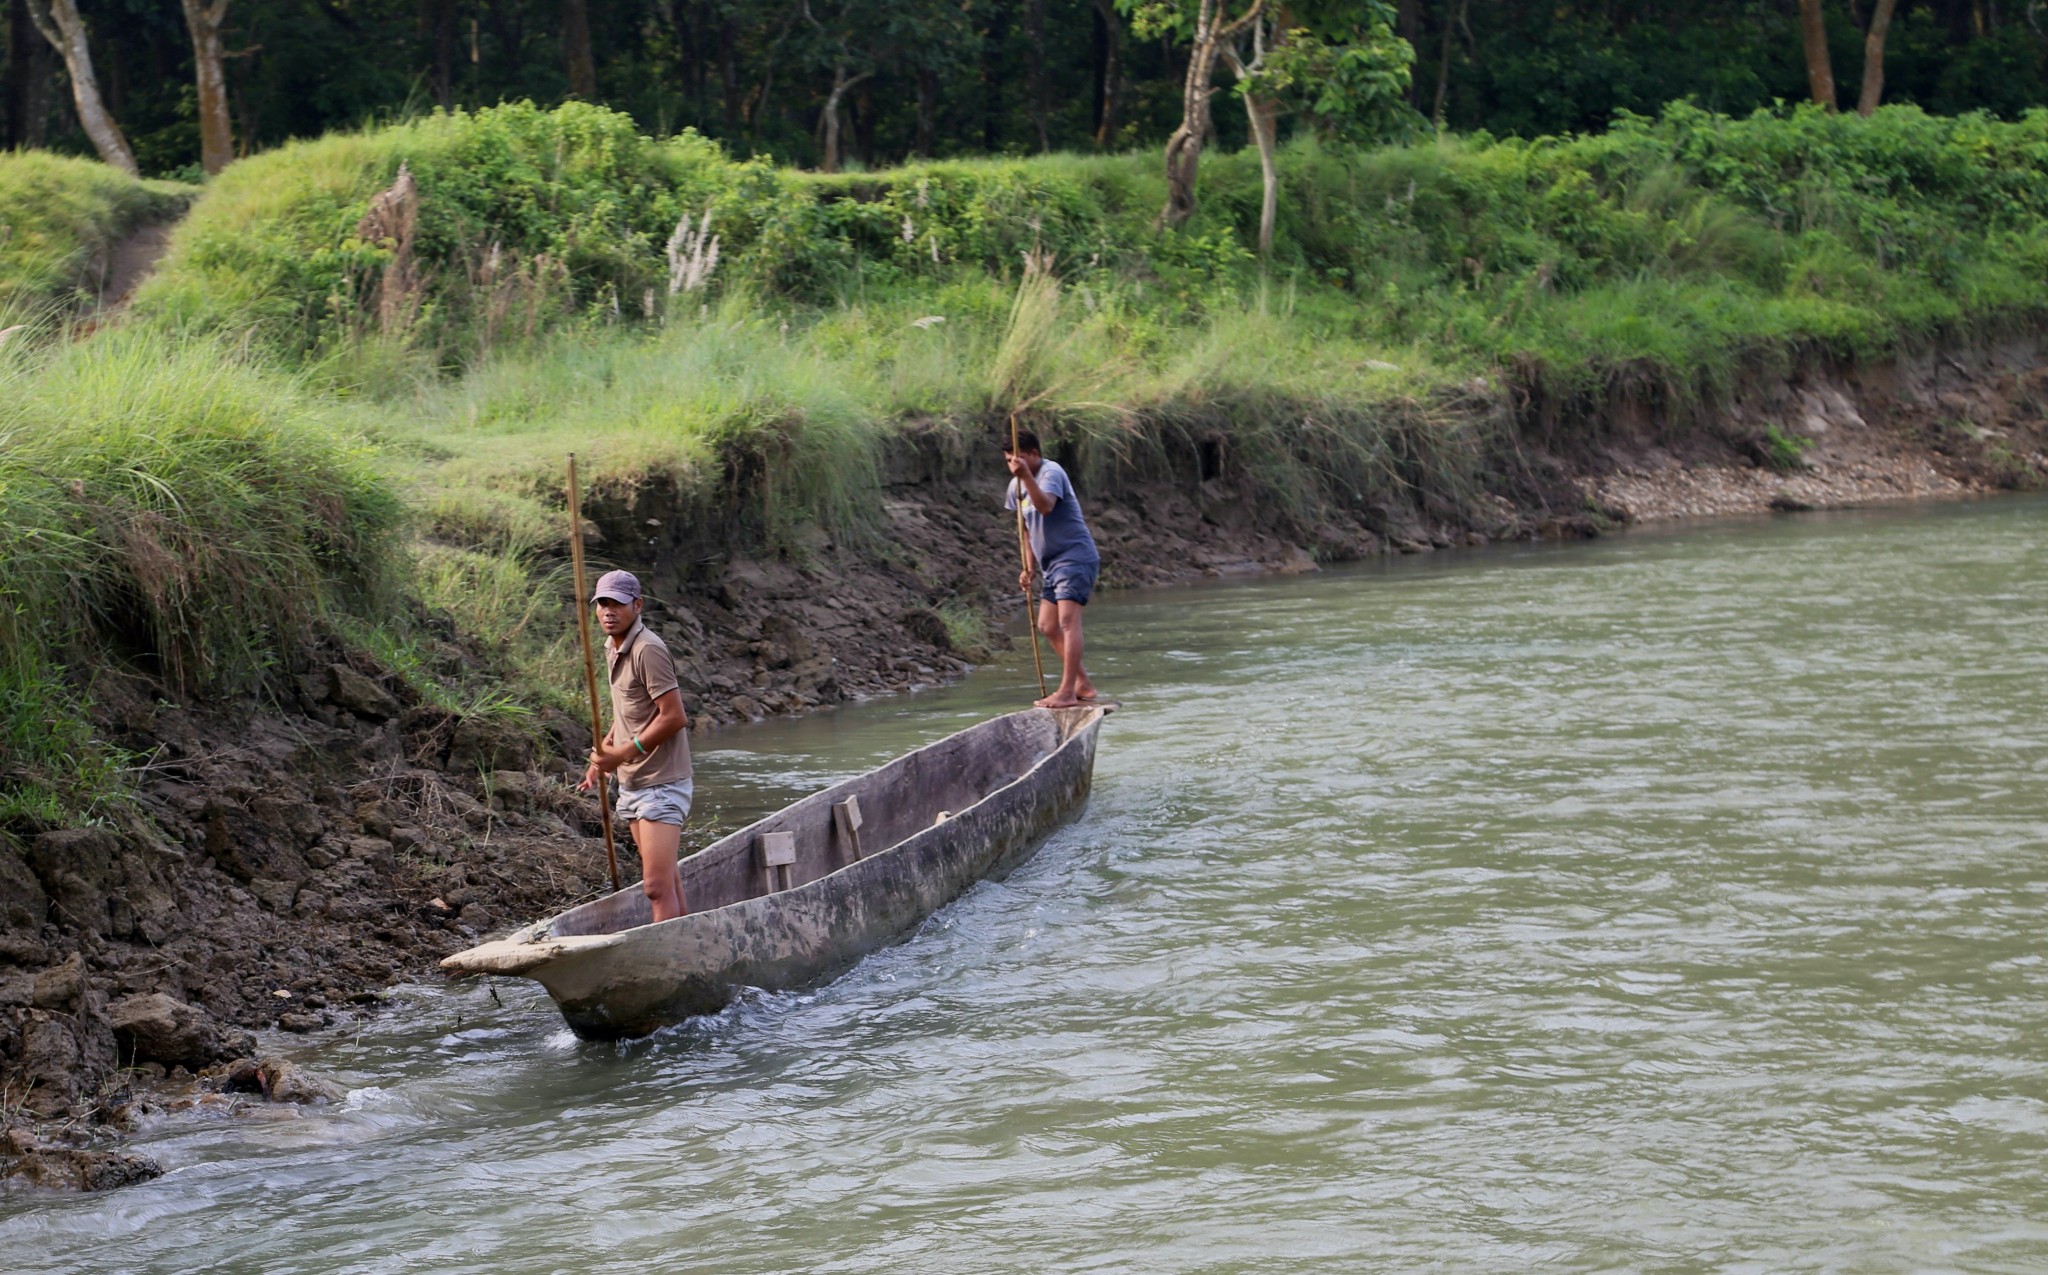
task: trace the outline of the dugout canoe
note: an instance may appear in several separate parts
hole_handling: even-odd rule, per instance
[[[652,925],[649,901],[636,885],[445,959],[441,967],[457,975],[519,975],[542,983],[577,1036],[600,1040],[642,1035],[693,1015],[717,1012],[744,986],[776,990],[819,983],[892,941],[983,878],[1003,875],[1023,861],[1055,827],[1079,814],[1089,795],[1099,728],[1111,705],[1029,710],[988,720],[788,806],[681,861],[688,915]]]

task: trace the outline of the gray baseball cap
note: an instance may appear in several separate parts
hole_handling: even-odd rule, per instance
[[[641,584],[632,573],[622,570],[613,570],[600,577],[591,598],[592,603],[607,598],[620,603],[629,603],[639,600],[642,596]]]

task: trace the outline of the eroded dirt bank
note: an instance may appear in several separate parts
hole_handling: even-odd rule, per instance
[[[488,717],[464,719],[414,701],[401,679],[340,648],[304,660],[272,701],[177,706],[143,673],[101,669],[93,689],[105,732],[140,758],[136,802],[109,808],[103,826],[0,838],[0,1166],[48,1186],[104,1187],[150,1174],[106,1141],[192,1082],[274,1098],[320,1101],[334,1096],[275,1060],[260,1068],[252,1029],[315,1033],[375,1010],[389,983],[425,976],[445,953],[607,886],[593,809],[565,783],[588,733],[558,713],[527,727]],[[1455,511],[1417,496],[1300,527],[1261,509],[1227,470],[1188,456],[1185,475],[1084,494],[1111,586],[1153,585],[1208,575],[1315,570],[1319,562],[1512,538],[1583,536],[1629,521],[1961,496],[2044,481],[2048,384],[2038,341],[2013,339],[1849,370],[1816,367],[1750,391],[1708,423],[1673,436],[1625,401],[1563,445],[1520,447],[1518,481]],[[811,547],[801,560],[710,548],[657,490],[592,507],[594,556],[642,572],[658,602],[649,619],[678,652],[696,730],[957,678],[987,656],[1015,615],[1013,526],[995,505],[1002,479],[993,459],[933,445],[907,447],[891,462],[876,543]],[[435,656],[448,670],[486,660],[448,631]]]

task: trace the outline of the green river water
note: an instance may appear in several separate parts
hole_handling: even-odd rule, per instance
[[[1111,596],[1090,610],[1092,669],[1126,707],[1104,726],[1092,806],[1006,882],[981,884],[911,937],[815,992],[750,996],[723,1014],[622,1046],[578,1044],[529,985],[409,988],[394,1013],[308,1059],[355,1090],[339,1110],[167,1120],[138,1140],[172,1170],[162,1180],[98,1197],[0,1196],[0,1267],[10,1271],[1719,1271],[2048,1272],[2048,502],[2011,502],[1700,526],[1562,547],[1502,548],[1275,579]],[[956,687],[722,735],[699,753],[700,807],[743,818],[1029,698],[1026,652]]]

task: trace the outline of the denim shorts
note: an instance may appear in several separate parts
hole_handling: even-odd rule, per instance
[[[1084,605],[1088,602],[1099,574],[1100,562],[1080,562],[1056,561],[1044,567],[1041,580],[1041,595],[1044,601],[1071,601]]]
[[[682,826],[686,821],[693,802],[693,779],[685,779],[641,789],[618,789],[614,810],[623,821],[645,821]]]

